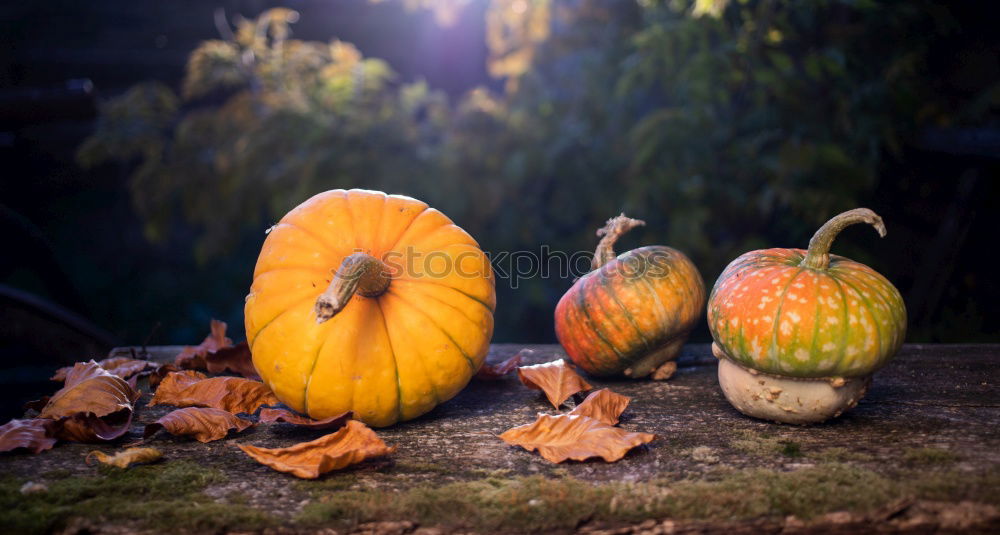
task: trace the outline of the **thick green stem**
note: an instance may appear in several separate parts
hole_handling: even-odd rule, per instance
[[[322,323],[328,320],[341,311],[356,293],[366,297],[375,297],[385,292],[391,281],[385,265],[382,261],[375,257],[364,253],[355,253],[345,258],[338,269],[325,292],[318,297],[315,306],[317,323]]]
[[[629,218],[622,214],[608,220],[605,226],[597,231],[596,234],[602,237],[595,251],[594,257],[592,261],[592,269],[598,269],[607,263],[615,259],[616,255],[613,248],[615,243],[623,234],[636,227],[645,225],[645,221]]]
[[[866,208],[857,208],[840,214],[832,218],[819,229],[810,240],[806,255],[800,265],[807,268],[816,269],[825,269],[829,267],[830,260],[829,253],[832,243],[839,233],[848,226],[860,223],[866,223],[875,227],[881,237],[886,236],[886,229],[880,216]]]

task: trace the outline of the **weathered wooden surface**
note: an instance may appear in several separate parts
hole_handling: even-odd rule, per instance
[[[403,471],[357,468],[355,488],[401,489],[481,478],[486,474],[568,476],[590,483],[640,482],[664,479],[713,479],[721,469],[803,470],[834,459],[883,473],[920,465],[924,452],[945,452],[950,473],[977,475],[998,470],[1000,458],[1000,346],[908,346],[876,377],[868,394],[857,407],[834,421],[808,427],[780,425],[747,418],[733,409],[723,397],[716,381],[716,362],[706,345],[689,345],[682,354],[677,374],[666,382],[590,379],[596,387],[608,387],[633,399],[620,424],[626,429],[657,433],[659,439],[616,463],[593,462],[552,464],[531,453],[506,445],[496,436],[513,426],[530,423],[538,412],[554,412],[539,392],[522,387],[514,373],[498,381],[473,381],[461,394],[421,418],[377,431],[386,442],[399,448],[390,462],[400,466],[433,466],[441,469]],[[313,438],[318,434],[274,426],[261,426],[244,433],[207,445],[179,438],[159,437],[154,445],[162,449],[168,459],[193,459],[238,475],[226,488],[210,491],[222,497],[233,488],[244,492],[250,505],[289,516],[310,500],[292,478],[257,464],[237,450],[235,443],[278,447]],[[884,514],[843,520],[832,517],[823,529],[910,529],[973,528],[985,531],[1000,530],[1000,520],[994,507],[1000,488],[979,489],[980,495],[945,496],[944,504],[903,504]],[[81,460],[92,445],[62,444],[39,456],[19,454],[0,456],[0,471],[22,478],[32,478],[40,470],[64,469],[72,473],[93,473]],[[669,524],[674,530],[715,531],[797,530],[796,519],[766,517],[716,524],[707,521]],[[531,346],[494,344],[488,360],[496,363],[525,348],[532,349],[530,364],[564,357],[559,346]],[[972,524],[947,524],[942,518],[960,513],[934,511],[956,501],[976,509]],[[138,439],[142,422],[150,422],[169,411],[170,407],[140,407],[130,438]],[[923,515],[924,523],[892,524],[904,512]],[[175,356],[178,348],[151,348],[154,356],[165,360]],[[668,530],[660,518],[640,526],[644,529]],[[603,526],[583,525],[578,529],[596,529]]]

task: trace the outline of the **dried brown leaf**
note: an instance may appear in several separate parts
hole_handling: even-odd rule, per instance
[[[185,347],[175,358],[175,364],[178,368],[185,369],[206,369],[207,365],[206,360],[207,353],[229,346],[233,344],[232,340],[225,336],[227,325],[226,323],[218,320],[212,319],[210,323],[210,333],[199,345]]]
[[[131,411],[135,400],[139,398],[139,393],[120,377],[105,370],[94,360],[84,363],[77,363],[67,374],[64,387],[55,393],[41,410],[38,417],[57,419],[72,416],[78,413],[93,413],[98,418],[127,409]]]
[[[169,373],[160,384],[149,404],[151,406],[162,404],[168,404],[184,407],[194,406],[216,408],[232,413],[254,413],[260,406],[281,403],[268,387],[261,382],[238,377],[220,377],[206,378],[203,374],[189,370]]]
[[[556,415],[540,414],[534,423],[513,428],[500,435],[501,439],[510,444],[520,446],[530,451],[538,451],[542,457],[554,463],[559,463],[569,459],[581,461],[597,456],[608,462],[618,461],[632,448],[649,442],[656,438],[654,434],[626,431],[586,416],[564,414]]]
[[[246,342],[241,342],[232,346],[220,348],[214,351],[209,351],[205,356],[206,368],[209,373],[216,373],[231,372],[250,379],[259,380],[260,378],[252,362],[251,352]]]
[[[121,356],[111,357],[101,360],[97,364],[107,371],[124,379],[128,379],[131,377],[144,371],[148,368],[152,368],[157,365],[150,361]],[[64,367],[58,369],[51,379],[54,381],[65,381],[68,373],[74,367]]]
[[[604,388],[590,393],[585,400],[575,407],[569,414],[574,415],[578,415],[590,417],[609,425],[616,425],[619,421],[620,416],[628,405],[631,399],[626,396],[615,393],[608,389]]]
[[[260,411],[259,420],[260,423],[271,423],[282,422],[292,424],[301,427],[317,430],[330,430],[337,429],[344,426],[347,421],[351,419],[353,415],[350,411],[321,420],[316,420],[300,415],[288,410],[282,409],[265,408]]]
[[[180,436],[192,436],[200,442],[205,443],[225,438],[231,429],[240,432],[254,425],[254,423],[240,418],[231,413],[216,408],[200,408],[191,407],[180,409],[170,412],[153,423],[147,424],[144,431],[144,438],[148,438],[162,429],[173,435]]]
[[[538,365],[519,367],[518,374],[522,383],[529,388],[542,390],[552,405],[558,409],[561,404],[572,395],[582,391],[590,390],[594,388],[575,372],[564,360],[560,360]]]
[[[481,380],[495,380],[501,378],[521,365],[524,359],[525,354],[531,353],[531,350],[525,349],[496,365],[491,365],[485,362],[482,365],[475,375],[475,378]]]
[[[133,414],[133,409],[123,409],[114,413],[99,417],[91,412],[80,412],[58,419],[54,436],[61,440],[92,443],[109,441],[119,438],[128,432],[130,428]]]
[[[15,419],[0,427],[0,452],[6,452],[20,448],[24,448],[35,454],[52,448],[57,441],[54,434],[56,424],[54,420],[48,419],[25,419],[21,420]]]
[[[278,471],[289,473],[301,478],[314,479],[327,472],[344,468],[370,458],[387,455],[395,451],[395,447],[389,447],[369,428],[359,421],[351,420],[344,427],[337,431],[312,441],[298,444],[285,448],[271,449],[240,445],[239,447],[253,459]]]
[[[162,458],[162,453],[158,450],[153,448],[139,447],[129,448],[114,455],[109,455],[97,450],[90,452],[85,459],[86,464],[92,464],[92,459],[96,458],[99,462],[120,468],[127,468],[133,464],[146,463],[150,463],[155,462]]]
[[[180,369],[175,365],[171,363],[167,363],[159,366],[150,372],[147,372],[148,378],[150,388],[156,388],[169,373],[180,371]]]

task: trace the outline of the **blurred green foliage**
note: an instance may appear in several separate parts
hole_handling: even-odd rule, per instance
[[[248,232],[263,240],[263,229],[315,192],[338,187],[363,187],[413,195],[440,209],[473,234],[488,251],[536,250],[543,244],[565,251],[592,250],[596,227],[622,210],[649,223],[625,244],[667,243],[690,254],[710,286],[727,262],[744,251],[765,246],[805,245],[813,230],[834,213],[853,207],[875,187],[879,169],[926,125],[975,124],[985,97],[958,104],[936,95],[922,69],[937,37],[957,30],[946,9],[929,2],[735,0],[731,1],[492,0],[486,17],[491,73],[507,80],[501,95],[478,88],[454,102],[421,82],[401,83],[384,61],[365,57],[348,42],[306,42],[290,38],[295,11],[274,8],[254,20],[239,20],[231,37],[207,41],[191,54],[181,94],[159,83],[145,83],[104,104],[98,128],[79,150],[78,160],[87,166],[114,159],[135,164],[130,183],[134,202],[151,239],[163,239],[178,223],[197,229],[195,253],[202,262],[218,261]],[[572,280],[523,280],[516,294],[499,282],[498,341],[551,339],[551,308]],[[247,277],[254,258],[240,258],[233,270]],[[863,261],[871,259],[861,251],[840,250]]]

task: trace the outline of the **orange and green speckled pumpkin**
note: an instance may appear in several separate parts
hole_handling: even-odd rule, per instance
[[[419,416],[460,392],[483,362],[492,336],[495,301],[494,282],[488,259],[471,236],[438,211],[413,198],[361,190],[335,190],[316,195],[289,212],[269,232],[256,265],[254,279],[245,306],[246,333],[257,372],[282,402],[317,419],[349,411],[369,425],[384,426]]]
[[[753,251],[744,254],[729,264],[717,281],[709,298],[708,319],[713,338],[724,354],[745,367],[777,375],[804,378],[868,376],[881,367],[895,354],[903,342],[906,326],[905,306],[898,290],[884,277],[867,266],[843,257],[828,254],[832,241],[846,226],[862,222],[872,224],[883,237],[885,228],[880,217],[869,209],[850,210],[835,217],[818,230],[810,242],[808,250],[779,248]]]
[[[607,226],[597,232],[603,237],[596,251],[592,271],[580,278],[560,300],[555,311],[555,326],[557,337],[571,360],[590,374],[598,376],[620,375],[642,377],[652,374],[654,378],[667,378],[672,372],[673,362],[702,312],[705,301],[705,287],[697,268],[683,253],[666,246],[648,246],[633,250],[616,257],[612,246],[621,234],[644,223],[621,215],[608,221]]]

